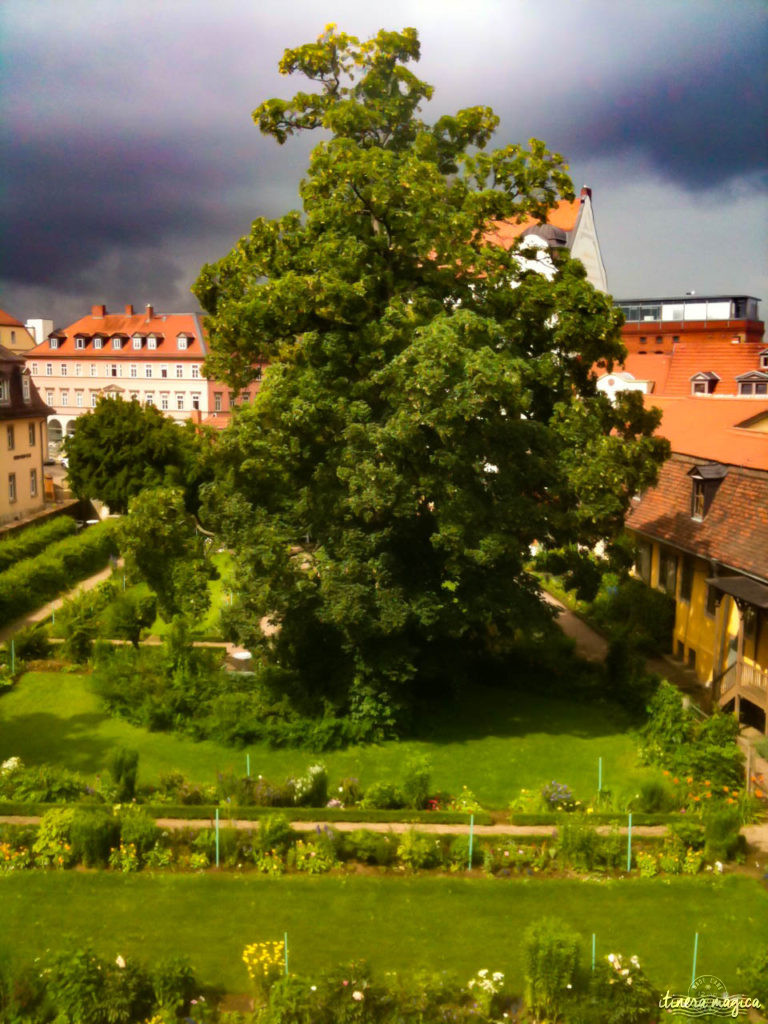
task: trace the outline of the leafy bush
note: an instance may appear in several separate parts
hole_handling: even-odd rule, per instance
[[[596,1020],[601,1024],[649,1024],[657,1019],[659,994],[644,974],[637,956],[625,957],[619,954],[611,954],[597,962],[589,987],[590,1002],[597,1008],[600,1015]]]
[[[360,807],[364,809],[398,809],[403,807],[405,803],[404,797],[394,785],[386,783],[379,782],[371,784],[364,792],[364,796],[360,802]]]
[[[639,782],[637,796],[630,802],[632,811],[638,810],[644,813],[665,813],[674,809],[677,804],[677,797],[672,786],[665,777],[656,776],[644,778]]]
[[[541,795],[544,802],[551,810],[572,811],[576,809],[576,802],[571,790],[567,785],[559,783],[554,780],[544,786]]]
[[[541,1018],[555,1020],[561,1015],[571,998],[580,959],[580,937],[563,921],[553,918],[545,918],[532,924],[525,932],[523,944],[526,984],[526,1000],[534,1015]]]
[[[557,855],[564,863],[577,870],[592,870],[596,862],[601,842],[601,838],[593,827],[580,818],[564,819],[558,830],[557,849]]]
[[[57,766],[46,764],[26,767],[22,766],[12,773],[0,774],[0,796],[5,799],[33,803],[53,803],[74,801],[80,799],[90,791],[82,775]]]
[[[406,806],[415,809],[422,809],[426,807],[429,796],[431,777],[431,766],[427,757],[418,757],[412,759],[406,764],[401,788]]]
[[[698,822],[690,821],[680,821],[669,825],[670,833],[678,837],[684,846],[695,850],[699,850],[703,849],[705,841],[705,833],[704,826]]]
[[[395,863],[397,856],[398,841],[396,836],[385,833],[377,833],[364,830],[355,830],[351,832],[342,834],[339,853],[342,860],[357,860],[362,863],[387,867]]]
[[[756,950],[746,965],[737,968],[737,973],[739,977],[739,991],[743,992],[754,999],[758,999],[764,1008],[768,1005],[768,945]]]
[[[260,821],[259,828],[254,841],[254,850],[265,854],[272,850],[285,854],[290,847],[298,838],[298,834],[292,829],[288,820],[284,815],[269,815]]]
[[[160,834],[160,830],[153,819],[142,809],[136,805],[130,805],[122,808],[119,816],[120,840],[123,845],[131,844],[135,847],[140,858],[145,858],[146,854],[154,847]]]
[[[704,853],[705,859],[710,862],[726,862],[732,859],[744,850],[744,837],[740,834],[741,826],[740,814],[737,808],[728,807],[720,809],[714,809],[707,815],[704,825],[704,834],[705,838]]]
[[[319,807],[324,807],[328,798],[328,785],[327,770],[323,764],[314,764],[309,767],[306,775],[295,780],[294,785],[295,799],[297,804],[304,806]]]
[[[0,573],[4,572],[18,562],[33,557],[50,545],[76,533],[77,527],[75,520],[68,516],[64,515],[13,533],[0,540]]]
[[[649,587],[638,579],[628,578],[614,585],[607,580],[605,586],[592,604],[591,615],[599,625],[616,637],[630,637],[637,649],[648,655],[664,654],[670,650],[674,625],[675,603],[671,596],[663,592]]]
[[[138,751],[121,747],[116,749],[111,758],[109,770],[117,790],[117,801],[124,802],[132,800],[135,795],[139,756]]]
[[[47,629],[44,625],[32,624],[17,631],[13,636],[15,654],[16,658],[25,661],[48,658],[52,649]]]
[[[413,870],[437,867],[441,861],[440,842],[433,837],[419,833],[411,829],[401,834],[397,850],[397,857],[404,867]]]
[[[96,809],[77,809],[72,820],[70,831],[73,856],[87,867],[103,867],[108,864],[111,849],[120,843],[120,822],[112,814]]]

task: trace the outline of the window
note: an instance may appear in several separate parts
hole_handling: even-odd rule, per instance
[[[179,335],[177,338],[177,346],[178,350],[186,350],[188,346],[188,338],[184,335]]]
[[[81,350],[85,348],[85,338],[81,336],[77,336],[75,339],[75,349]]]
[[[14,450],[15,446],[15,431],[13,425],[9,425],[7,428],[7,446],[8,450]]]
[[[132,341],[132,345],[134,350],[140,350],[142,346],[142,340],[140,336],[134,336]]]
[[[256,381],[261,381],[262,377],[262,368],[263,367],[259,366],[255,368],[254,379]]]
[[[75,403],[78,408],[83,408],[83,391],[78,389],[75,393],[75,398],[76,402]]]
[[[184,395],[181,393],[176,393],[176,404],[177,410],[182,411],[184,410]]]
[[[148,392],[145,396],[145,402],[147,406],[154,406],[154,393]]]
[[[195,364],[191,366],[191,375],[192,379],[200,379],[200,369],[199,365]]]
[[[98,350],[102,349],[103,345],[103,339],[100,337],[94,337],[93,342],[93,347]]]
[[[147,340],[147,345],[148,349],[152,350],[156,350],[157,346],[157,339],[153,336],[149,336]]]
[[[169,410],[169,396],[167,392],[162,392],[160,398],[160,405],[161,409],[165,410]]]
[[[712,585],[708,584],[707,589],[706,614],[710,617],[715,617],[718,601],[718,592]]]
[[[24,402],[29,402],[31,399],[31,387],[30,378],[26,374],[22,374],[22,396]]]
[[[91,407],[94,408],[96,407],[98,401],[98,397],[99,397],[97,392],[91,392]]]
[[[92,378],[93,377],[97,376],[97,368],[96,364],[91,363],[89,367],[89,374]]]
[[[221,392],[214,392],[214,412],[222,412],[222,399],[223,397]]]
[[[30,447],[34,447],[36,442],[36,430],[35,423],[28,423],[28,439]]]
[[[60,375],[63,376],[67,376],[68,374],[68,366],[66,363],[62,363],[60,367]]]
[[[175,371],[175,375],[177,379],[181,379],[183,376],[183,364],[176,364]]]
[[[38,489],[37,470],[35,469],[30,469],[30,496],[36,498]]]
[[[51,363],[46,363],[46,376],[52,376],[53,374],[53,364]]]
[[[192,406],[193,410],[200,410],[200,393],[192,393]]]
[[[235,392],[229,391],[229,403],[230,409],[234,408],[236,400],[236,396]]]
[[[8,477],[8,492],[9,502],[13,503],[17,500],[16,485],[16,477],[15,473],[10,473]]]
[[[640,336],[639,339],[639,343],[644,345],[647,341],[647,337],[645,336]]]
[[[7,403],[9,402],[10,393],[9,388],[9,384],[8,380],[4,378],[0,378],[0,402]]]
[[[698,521],[702,521],[705,515],[705,486],[703,480],[693,480],[692,507],[691,517]]]
[[[31,367],[31,372],[33,375],[37,375],[39,371],[38,368],[38,363],[36,362],[32,362]]]
[[[10,340],[12,345],[14,345],[16,341],[16,334],[15,330],[11,330],[10,335]]]
[[[130,400],[133,401],[138,401],[139,399],[139,394],[137,391],[134,391],[130,392]]]
[[[145,375],[144,373],[146,379],[152,378],[152,364],[145,364]]]
[[[46,389],[46,403],[49,405],[53,405],[54,401],[54,391],[51,389]]]
[[[137,364],[131,362],[129,372],[129,376],[132,378],[137,378],[138,372]]]
[[[690,378],[691,384],[691,395],[706,394],[710,394],[714,392],[719,379],[718,375],[710,371],[697,373]]]
[[[113,350],[121,350],[122,340],[118,337],[113,337],[112,342],[112,346]]]
[[[168,378],[168,365],[161,365],[160,370],[160,376],[163,380]]]
[[[61,389],[61,406],[68,406],[69,402],[69,393],[68,389]]]
[[[740,381],[738,395],[743,396],[764,395],[768,394],[768,381],[751,380],[753,381]]]
[[[50,346],[51,350],[59,349],[58,348],[58,339],[56,338],[51,338],[50,341]]]
[[[694,570],[694,564],[693,559],[686,555],[682,557],[681,564],[680,599],[690,604],[692,593]]]
[[[75,376],[79,376],[78,377],[82,376],[82,366],[79,362],[75,364]]]
[[[672,596],[675,596],[677,580],[677,557],[674,553],[662,550],[660,557],[659,572],[659,588]]]
[[[761,370],[768,370],[768,349],[760,353],[760,363],[759,363]]]
[[[118,377],[118,364],[109,364],[108,371],[108,376],[114,377]]]

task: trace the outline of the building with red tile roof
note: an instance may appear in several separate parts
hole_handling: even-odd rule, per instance
[[[34,338],[25,325],[4,310],[0,309],[0,345],[12,352],[24,351],[33,347],[36,342]]]
[[[765,731],[768,714],[768,398],[646,398],[645,402],[663,410],[659,433],[669,439],[674,453],[662,469],[657,485],[634,499],[625,524],[638,543],[638,573],[648,584],[674,596],[676,608],[673,642],[675,653],[695,669],[700,681],[711,689],[713,702],[735,710],[742,720]]]
[[[90,313],[64,329],[53,331],[28,354],[32,376],[54,413],[49,420],[49,437],[53,446],[73,430],[76,418],[95,406],[101,396],[118,397],[155,406],[179,422],[191,418],[200,423],[212,415],[225,426],[234,405],[251,400],[260,386],[257,378],[243,394],[234,394],[223,385],[204,377],[204,361],[209,351],[203,319],[199,314],[170,314],[157,312],[150,304],[140,313],[128,304],[122,313],[109,313],[104,305],[94,305]]]

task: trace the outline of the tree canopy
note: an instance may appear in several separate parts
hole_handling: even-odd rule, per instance
[[[208,511],[239,555],[239,595],[230,620],[240,639],[263,649],[272,662],[297,673],[316,700],[353,708],[367,701],[400,708],[424,687],[447,679],[476,656],[505,651],[519,629],[534,629],[548,618],[528,566],[531,548],[589,547],[619,531],[631,494],[653,482],[666,444],[651,436],[658,420],[635,395],[620,395],[615,405],[597,393],[592,366],[621,358],[620,315],[586,280],[582,265],[557,252],[547,274],[487,239],[491,220],[542,218],[559,199],[574,196],[563,160],[537,140],[487,151],[498,120],[490,108],[475,106],[427,124],[419,112],[433,91],[406,66],[420,57],[417,33],[411,28],[362,41],[328,27],[317,42],[286,51],[279,70],[309,78],[315,90],[265,102],[253,113],[260,130],[282,143],[300,130],[322,131],[300,189],[303,209],[273,221],[259,217],[229,255],[202,270],[194,291],[209,315],[210,372],[240,386],[251,377],[257,357],[270,361],[258,399],[224,433],[217,448],[218,482],[209,492]],[[266,637],[258,625],[264,615],[279,628]]]
[[[94,410],[76,419],[74,433],[66,442],[69,484],[78,497],[95,499],[105,502],[114,513],[126,513],[130,499],[144,489],[156,487],[166,482],[183,485],[189,508],[196,507],[198,485],[206,476],[206,449],[199,436],[199,429],[191,424],[179,425],[152,406],[142,406],[138,402],[102,397]]]

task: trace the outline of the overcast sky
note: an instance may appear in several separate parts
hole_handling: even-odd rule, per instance
[[[0,17],[3,99],[3,241],[0,268],[0,306],[18,318],[47,317],[64,327],[99,302],[119,310],[127,301],[174,313],[197,308],[189,290],[201,265],[225,254],[256,216],[276,216],[298,206],[297,184],[306,166],[309,140],[289,140],[283,148],[258,133],[250,113],[264,98],[293,95],[304,83],[276,72],[283,49],[313,40],[331,20],[344,30],[366,38],[380,28],[417,27],[423,48],[417,74],[435,86],[435,97],[423,113],[428,120],[467,105],[490,104],[501,118],[496,145],[538,137],[567,158],[576,189],[589,183],[610,290],[618,298],[681,294],[686,291],[751,294],[768,300],[768,187],[767,118],[768,4],[760,0],[244,0],[5,0]]]

